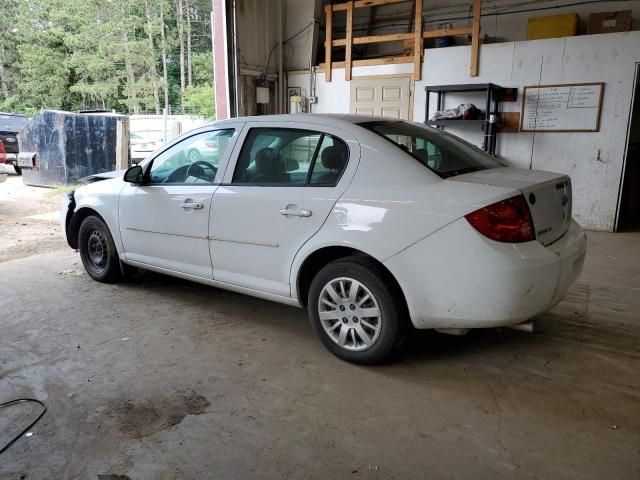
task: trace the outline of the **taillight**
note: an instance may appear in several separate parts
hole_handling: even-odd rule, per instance
[[[524,196],[520,195],[493,204],[470,213],[465,216],[467,220],[474,228],[487,237],[496,241],[514,243],[525,242],[535,240],[535,231],[530,211]]]

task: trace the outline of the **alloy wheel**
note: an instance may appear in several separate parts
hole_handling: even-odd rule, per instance
[[[380,334],[382,323],[382,317],[380,308],[376,299],[370,290],[359,281],[346,277],[341,277],[329,281],[322,289],[317,305],[320,322],[326,334],[340,347],[352,351],[363,351],[374,345]]]

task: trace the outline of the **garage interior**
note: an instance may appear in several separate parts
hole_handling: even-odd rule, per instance
[[[47,413],[0,456],[0,479],[382,478],[532,478],[640,479],[640,60],[640,0],[619,1],[411,0],[212,0],[216,118],[283,113],[355,113],[404,119],[445,129],[517,167],[555,171],[572,176],[574,217],[588,232],[588,251],[582,275],[565,300],[535,320],[535,333],[503,329],[475,330],[462,337],[414,330],[400,353],[389,363],[373,367],[356,366],[329,355],[313,335],[306,311],[149,272],[111,286],[93,282],[83,270],[79,255],[64,242],[58,218],[59,192],[25,185],[17,174],[0,185],[0,402],[32,397],[47,403]],[[551,116],[539,128],[537,109],[531,126],[526,91],[588,87],[590,112],[568,127]],[[0,449],[40,414],[41,406],[20,404],[0,409]],[[477,118],[442,125],[435,112],[473,103],[480,112]],[[487,108],[491,85],[496,86],[495,112]]]

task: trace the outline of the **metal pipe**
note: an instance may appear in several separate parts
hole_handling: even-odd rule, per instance
[[[278,106],[277,113],[285,113],[286,111],[284,96],[284,60],[283,29],[285,28],[283,20],[283,8],[284,4],[282,0],[278,0],[278,29],[279,51],[279,63],[278,86]]]

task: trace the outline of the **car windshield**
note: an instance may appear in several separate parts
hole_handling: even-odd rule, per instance
[[[361,123],[359,125],[384,137],[415,158],[428,168],[443,178],[447,178],[471,172],[504,166],[495,158],[474,146],[451,135],[443,133],[429,127],[425,127],[402,121],[376,121]]]
[[[17,115],[9,115],[0,113],[0,131],[16,133],[19,133],[28,121],[28,117]]]

